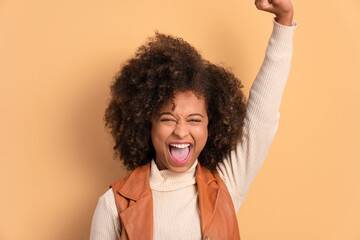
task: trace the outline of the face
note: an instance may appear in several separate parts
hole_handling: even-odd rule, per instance
[[[208,119],[204,97],[200,96],[199,98],[191,91],[175,92],[174,99],[175,108],[173,109],[173,105],[171,101],[169,101],[161,108],[159,112],[152,120],[151,134],[152,142],[156,152],[156,162],[159,170],[168,169],[174,172],[184,172],[192,166],[202,150],[206,143],[208,135]]]

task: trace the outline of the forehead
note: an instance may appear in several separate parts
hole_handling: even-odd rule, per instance
[[[182,114],[186,114],[199,113],[206,114],[206,106],[205,99],[202,95],[198,94],[193,93],[195,92],[189,91],[185,91],[183,92],[175,92],[174,95],[174,99],[167,102],[166,102],[162,108],[160,108],[160,113],[165,111],[166,112],[172,112]]]

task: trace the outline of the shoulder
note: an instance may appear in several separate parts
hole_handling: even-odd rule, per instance
[[[120,179],[113,183],[109,185],[113,190],[117,204],[119,199],[129,199],[136,200],[140,198],[142,194],[150,190],[149,175],[150,177],[150,163],[149,163],[142,166],[138,167],[125,177]]]
[[[109,209],[110,211],[111,212],[117,215],[117,211],[116,207],[114,194],[113,189],[110,188],[100,197],[98,201],[98,205],[103,206],[105,208]]]
[[[93,216],[90,235],[90,239],[118,239],[120,235],[119,224],[120,224],[116,206],[115,201],[114,195],[112,189],[109,189],[99,198],[97,206]]]
[[[118,189],[119,189],[125,184],[127,179],[128,179],[131,174],[131,173],[126,176],[110,184],[109,188],[110,187],[109,191],[110,190],[112,189],[110,188],[114,189],[112,190],[113,192]]]
[[[197,181],[202,181],[206,184],[217,184],[219,188],[223,188],[227,189],[222,179],[216,170],[214,171],[212,171],[205,166],[198,164],[197,175]]]

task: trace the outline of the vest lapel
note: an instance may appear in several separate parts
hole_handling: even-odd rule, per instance
[[[125,183],[117,192],[124,197],[130,200],[129,205],[126,209],[119,214],[121,222],[126,230],[129,239],[152,239],[153,233],[153,206],[152,193],[149,184],[150,168],[150,164],[147,164],[134,170],[129,176]]]
[[[202,236],[206,236],[209,226],[214,216],[218,197],[219,188],[215,182],[216,181],[211,171],[204,167],[202,167],[199,162],[196,171],[196,177],[198,189],[199,197],[199,204],[201,220],[201,228]]]

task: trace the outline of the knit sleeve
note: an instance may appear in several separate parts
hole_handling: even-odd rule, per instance
[[[112,189],[109,189],[105,194],[100,197],[96,208],[93,216],[90,235],[90,240],[116,240],[120,238],[120,227],[118,213],[116,207],[114,194]]]
[[[231,157],[218,165],[217,170],[227,187],[233,200],[236,212],[239,210],[240,206],[244,200],[252,182],[264,161],[277,130],[280,116],[279,109],[283,93],[290,69],[293,44],[293,36],[297,26],[297,22],[293,20],[293,26],[286,26],[279,24],[273,19],[273,29],[265,54],[265,58],[253,84],[250,91],[244,122],[243,137],[236,150],[231,153]]]

